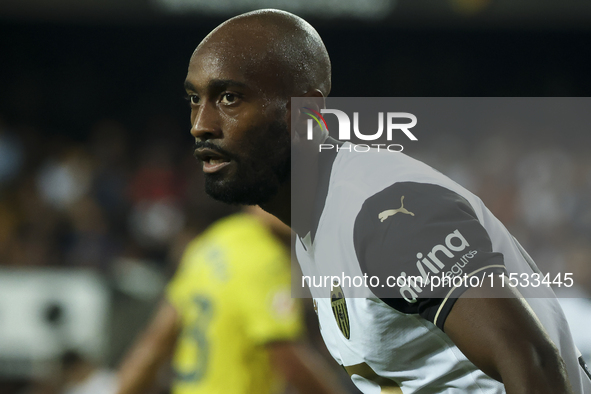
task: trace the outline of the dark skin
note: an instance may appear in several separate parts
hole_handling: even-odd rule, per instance
[[[258,202],[261,207],[274,215],[299,233],[310,227],[310,215],[297,216],[295,223],[291,223],[291,185],[298,188],[298,199],[294,203],[304,207],[311,206],[315,196],[317,156],[311,152],[320,140],[309,141],[298,133],[289,130],[292,116],[301,117],[299,110],[292,114],[290,97],[324,97],[331,82],[322,79],[317,83],[285,84],[286,71],[283,67],[286,59],[272,59],[275,49],[267,42],[282,34],[262,25],[260,32],[248,23],[234,23],[230,29],[219,29],[211,34],[201,43],[192,56],[185,85],[191,105],[191,133],[195,138],[197,144],[208,141],[221,151],[237,156],[237,160],[227,160],[228,164],[215,172],[212,176],[229,180],[236,179],[240,156],[246,155],[244,146],[253,141],[261,142],[275,137],[265,134],[266,125],[277,120],[284,123],[292,147],[301,147],[300,152],[305,157],[297,171],[309,175],[306,179],[282,182],[275,193],[268,201]],[[196,156],[204,162],[204,169],[208,167],[207,160],[212,151],[197,149]],[[313,102],[309,105],[319,110],[317,103]],[[271,147],[266,152],[274,152],[275,148]],[[266,155],[262,161],[270,161]]]
[[[445,332],[465,355],[479,368],[488,375],[504,383],[507,393],[572,393],[563,361],[544,329],[525,301],[516,290],[509,287],[503,287],[496,275],[493,287],[475,288],[468,289],[456,302],[446,320],[444,327]]]
[[[208,36],[192,55],[187,77],[188,95],[200,95],[201,104],[195,104],[191,113],[192,126],[191,133],[198,140],[207,139],[230,151],[239,151],[240,140],[245,137],[246,124],[262,125],[272,121],[273,113],[270,108],[278,109],[289,126],[293,115],[297,123],[300,112],[291,110],[289,97],[324,97],[327,93],[320,84],[281,93],[290,70],[278,70],[277,62],[259,62],[259,53],[269,47],[265,40],[277,39],[272,35],[266,38],[249,30],[249,18],[244,18],[237,22],[225,24]],[[508,394],[539,393],[572,393],[560,355],[531,310],[512,290],[496,285],[494,289],[478,288],[468,290],[455,304],[444,325],[445,333],[473,363],[492,378],[504,383]],[[298,168],[291,171],[306,174],[302,181],[284,182],[274,196],[260,206],[290,226],[297,234],[306,235],[311,227],[312,213],[311,209],[316,195],[318,156],[316,146],[320,141],[307,141],[303,131],[290,129],[292,147],[299,152]],[[243,87],[240,100],[232,102],[230,111],[224,95],[233,92],[231,85],[225,90],[213,91],[207,87],[219,80],[237,80]],[[292,201],[303,214],[291,219]],[[261,21],[252,17],[253,27]],[[486,298],[493,289],[495,298]],[[287,41],[283,45],[300,45]],[[247,138],[258,138],[257,134]]]

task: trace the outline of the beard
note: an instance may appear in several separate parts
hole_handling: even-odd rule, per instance
[[[266,131],[259,136],[258,141],[247,139],[241,148],[240,153],[232,154],[224,150],[225,155],[235,161],[236,171],[230,175],[224,175],[217,173],[205,174],[205,191],[213,198],[224,203],[244,205],[259,205],[267,203],[277,194],[281,186],[290,179],[291,169],[291,143],[289,130],[286,122],[278,120],[269,125]],[[251,135],[259,134],[254,130],[250,130],[245,133]]]

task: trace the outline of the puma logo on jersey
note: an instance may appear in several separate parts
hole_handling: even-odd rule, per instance
[[[378,216],[378,217],[382,223],[383,222],[389,217],[394,215],[399,212],[413,216],[415,214],[411,212],[404,208],[403,199],[404,201],[404,196],[401,196],[401,207],[397,209],[392,209],[381,212]]]

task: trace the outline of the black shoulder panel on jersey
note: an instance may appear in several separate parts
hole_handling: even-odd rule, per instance
[[[372,288],[373,293],[392,307],[404,313],[419,314],[442,329],[446,318],[457,298],[468,288],[459,279],[477,275],[480,279],[491,272],[498,273],[505,272],[502,254],[493,252],[491,240],[468,201],[457,193],[438,185],[412,182],[400,182],[390,186],[366,200],[355,221],[354,236],[355,248],[362,272],[370,277],[375,276],[379,278],[379,286]]]

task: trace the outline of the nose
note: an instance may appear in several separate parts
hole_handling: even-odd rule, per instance
[[[216,138],[220,138],[222,133],[221,134],[220,120],[215,106],[208,103],[204,103],[192,111],[192,121],[191,134],[197,140],[203,141]]]

